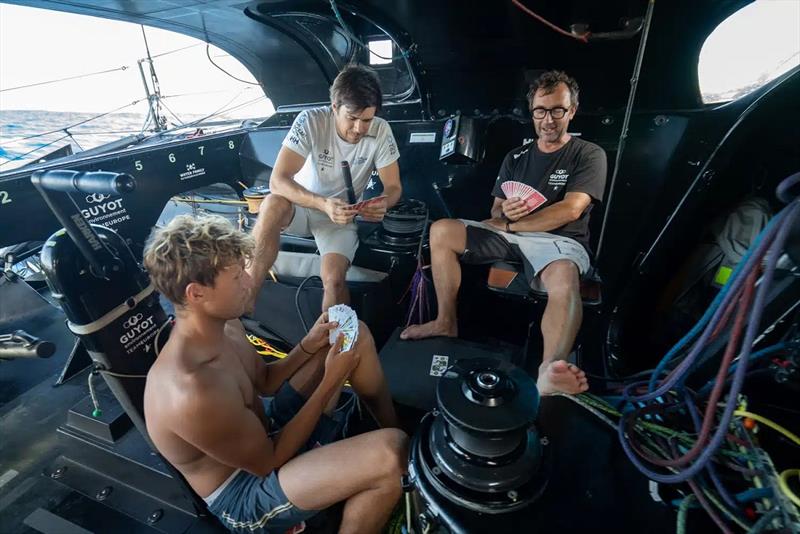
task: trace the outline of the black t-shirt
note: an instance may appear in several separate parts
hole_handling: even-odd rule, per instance
[[[507,199],[500,186],[503,182],[511,180],[517,181],[530,185],[546,197],[547,201],[537,208],[534,212],[564,199],[567,192],[582,192],[592,196],[593,202],[577,220],[549,232],[554,234],[569,237],[579,242],[589,251],[589,216],[594,202],[602,201],[605,185],[607,168],[606,155],[603,149],[595,144],[573,136],[562,148],[552,153],[545,153],[539,150],[535,141],[514,149],[505,157],[492,193],[496,198]]]

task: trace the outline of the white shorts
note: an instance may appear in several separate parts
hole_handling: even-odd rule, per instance
[[[357,225],[353,222],[343,225],[337,224],[330,220],[327,214],[318,210],[295,205],[292,219],[288,226],[281,230],[283,234],[301,237],[314,237],[318,249],[321,256],[331,253],[337,253],[347,258],[351,264],[358,247]]]

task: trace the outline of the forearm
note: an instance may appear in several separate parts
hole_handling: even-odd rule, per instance
[[[285,381],[289,379],[297,370],[310,360],[313,355],[306,352],[298,345],[289,352],[286,357],[267,364],[265,370],[266,374],[263,391],[258,392],[262,395],[273,395]]]
[[[515,232],[547,232],[559,228],[564,225],[577,219],[580,215],[579,212],[576,216],[575,210],[569,206],[557,203],[523,217],[514,222],[510,222],[510,229]]]
[[[491,214],[491,218],[500,219],[504,218],[502,204],[497,204],[499,205],[493,205],[490,212]]]
[[[287,176],[274,173],[270,180],[270,192],[284,197],[294,204],[323,211],[324,207],[325,197],[311,192],[295,181],[292,176]]]
[[[283,428],[274,441],[273,456],[273,469],[279,468],[295,456],[302,445],[307,442],[322,414],[325,407],[331,398],[335,390],[324,379],[297,413]]]
[[[392,184],[384,187],[383,195],[386,195],[387,208],[390,208],[396,204],[400,199],[402,195],[402,186],[398,184],[396,185]]]

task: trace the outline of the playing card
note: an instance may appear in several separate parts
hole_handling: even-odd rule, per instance
[[[355,311],[348,306],[343,304],[337,304],[329,308],[328,313],[328,321],[337,322],[338,326],[329,332],[329,343],[334,344],[340,332],[344,335],[342,351],[346,351],[351,349],[357,339],[359,326],[358,319]]]
[[[442,355],[433,355],[429,374],[432,376],[436,376],[439,377],[443,375],[447,369],[448,365],[449,357]]]
[[[366,206],[374,204],[381,200],[386,198],[386,195],[380,195],[382,196],[375,197],[365,200],[363,200],[355,204],[349,205],[348,204],[347,208],[355,210],[360,210]]]
[[[546,202],[547,200],[545,196],[537,190],[533,189],[533,192],[528,196],[523,199],[530,212],[534,210]]]
[[[540,192],[531,186],[517,181],[507,181],[501,184],[501,188],[507,199],[517,197],[524,202],[529,213],[533,211],[546,202],[547,198]]]

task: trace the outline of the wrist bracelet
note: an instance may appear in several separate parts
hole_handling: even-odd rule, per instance
[[[304,348],[302,344],[302,340],[299,341],[298,345],[300,349],[300,350],[309,355],[313,355],[314,353],[308,351]]]

